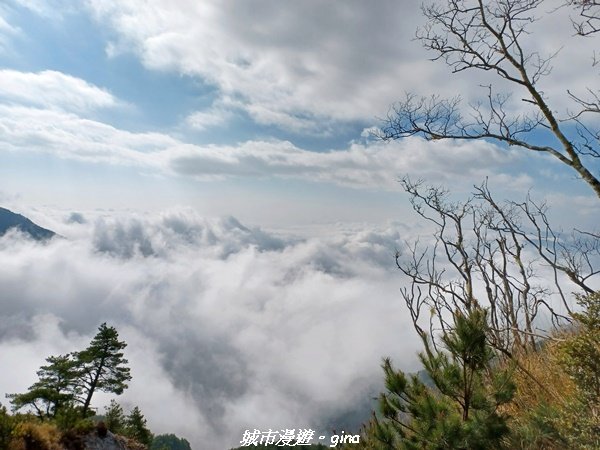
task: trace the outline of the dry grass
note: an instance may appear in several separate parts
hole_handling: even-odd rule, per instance
[[[506,408],[506,412],[515,417],[526,414],[539,405],[563,405],[575,395],[577,388],[572,380],[563,369],[559,362],[559,343],[549,340],[539,351],[526,354],[518,357],[518,366],[515,370],[514,379],[517,388],[514,399]],[[568,336],[564,335],[560,339]]]
[[[17,425],[13,432],[13,437],[9,445],[9,450],[62,450],[63,448],[60,442],[61,437],[61,433],[56,426],[48,423],[22,422]]]

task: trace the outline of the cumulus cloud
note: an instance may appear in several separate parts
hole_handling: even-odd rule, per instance
[[[374,118],[385,114],[391,104],[402,97],[404,90],[426,95],[433,93],[449,96],[461,93],[467,102],[475,103],[487,94],[486,90],[472,87],[493,83],[498,90],[515,93],[507,107],[518,112],[526,111],[530,104],[520,101],[529,95],[514,85],[505,85],[488,73],[469,71],[449,78],[449,67],[427,60],[435,54],[425,52],[419,43],[413,40],[415,28],[424,21],[417,2],[405,2],[400,9],[396,3],[388,0],[367,3],[358,1],[345,2],[344,9],[333,3],[312,0],[283,6],[264,0],[254,0],[241,5],[237,2],[210,0],[200,3],[187,0],[110,0],[102,2],[88,1],[77,6],[85,8],[104,26],[111,27],[113,39],[106,44],[108,57],[132,51],[148,69],[188,74],[216,88],[218,94],[215,105],[189,115],[186,124],[201,129],[222,125],[238,110],[244,111],[260,124],[274,124],[294,132],[321,134],[331,132],[342,123],[358,121],[371,125]],[[581,94],[595,83],[593,70],[572,71],[572,67],[590,67],[594,42],[573,36],[568,8],[554,8],[561,5],[558,0],[546,4],[541,22],[533,24],[531,36],[524,38],[527,49],[544,57],[561,50],[553,61],[551,74],[539,81],[539,87],[548,98],[552,108],[565,113],[568,106],[574,107],[566,92],[566,88]],[[67,14],[75,8],[71,3],[60,0],[49,2],[18,0],[19,4],[43,16]],[[9,24],[0,19],[0,36]]]
[[[410,3],[403,5],[401,13],[393,2],[383,1],[376,5],[355,1],[346,3],[343,8],[329,2],[313,1],[275,6],[270,2],[260,0],[246,3],[210,1],[200,3],[183,0],[176,2],[154,0],[149,4],[136,0],[125,1],[90,2],[89,6],[100,21],[108,24],[117,32],[117,40],[110,45],[111,53],[133,50],[148,68],[177,71],[197,76],[219,89],[222,97],[234,99],[259,123],[274,124],[299,132],[317,132],[337,121],[368,119],[386,110],[390,102],[390,87],[399,85],[399,80],[425,81],[429,71],[415,75],[414,64],[417,46],[410,41],[413,30],[401,25],[403,16],[416,16],[418,5]]]
[[[143,7],[138,0],[122,2],[87,2],[97,19],[115,28],[119,40],[130,51],[137,52],[149,68],[182,71],[216,85],[220,94],[209,109],[188,115],[186,124],[200,130],[223,125],[243,109],[259,122],[285,124],[291,128],[329,130],[335,121],[361,120],[386,110],[392,85],[420,86],[429,93],[433,85],[449,88],[450,83],[433,83],[431,68],[420,50],[405,42],[407,31],[387,8],[398,9],[389,1],[374,6],[363,2],[351,2],[343,8],[311,2],[278,8],[258,0],[240,7],[226,2],[210,3],[150,1],[152,7]],[[88,118],[88,112],[117,105],[120,101],[106,90],[75,77],[55,71],[33,73],[0,70],[0,141],[3,150],[45,152],[65,158],[91,162],[133,166],[142,171],[208,180],[232,178],[290,178],[366,189],[396,189],[396,179],[405,173],[450,184],[456,182],[474,183],[488,176],[509,187],[521,190],[532,186],[534,174],[526,172],[528,158],[483,142],[425,142],[417,138],[389,143],[366,141],[349,143],[344,149],[314,152],[284,140],[254,140],[228,145],[200,145],[163,133],[131,132]],[[24,1],[22,5],[43,15],[42,2]],[[415,6],[403,7],[403,17],[417,17]],[[245,20],[260,12],[260,22]],[[587,48],[574,52],[582,58]]]
[[[88,224],[64,224],[64,238],[42,246],[14,233],[0,238],[0,282],[3,288],[0,298],[0,365],[10,369],[0,372],[0,386],[8,392],[20,392],[34,381],[36,369],[47,355],[67,352],[86,345],[100,322],[107,321],[116,326],[129,344],[127,355],[132,365],[133,382],[121,401],[127,405],[141,405],[154,432],[173,432],[188,437],[197,448],[217,449],[235,445],[246,428],[312,427],[326,433],[333,427],[355,425],[368,416],[370,399],[381,387],[380,358],[392,354],[404,368],[414,368],[416,344],[397,294],[398,280],[393,269],[393,255],[401,237],[396,227],[339,232],[328,238],[300,238],[278,236],[240,224],[236,219],[205,220],[184,209],[157,215],[129,215],[103,216],[87,211]],[[109,399],[100,395],[97,406]]]
[[[0,99],[21,104],[66,111],[83,112],[99,108],[113,107],[118,103],[117,99],[106,90],[93,85],[81,79],[57,71],[47,70],[36,73],[5,69],[0,71]]]
[[[406,90],[424,94],[454,95],[460,91],[468,101],[475,101],[486,95],[485,89],[472,89],[490,81],[488,74],[472,70],[448,79],[449,68],[427,61],[433,54],[426,53],[418,42],[413,41],[415,28],[424,21],[417,2],[404,2],[401,7],[389,0],[373,2],[349,1],[341,8],[336,3],[313,0],[280,5],[264,0],[254,0],[241,4],[231,1],[150,0],[87,2],[96,18],[116,31],[116,39],[109,44],[110,54],[133,51],[149,69],[173,71],[195,76],[218,88],[221,98],[236,102],[258,123],[278,125],[291,131],[322,133],[341,121],[369,121],[385,113],[390,105]],[[568,8],[556,8],[561,2],[551,2],[544,5],[543,19],[536,25],[526,48],[543,56],[563,50],[553,62],[554,72],[540,83],[540,88],[549,95],[554,106],[563,108],[569,103],[564,86],[593,86],[593,80],[583,71],[572,72],[574,66],[589,66],[593,50],[593,42],[573,37]],[[517,92],[512,107],[522,108],[521,98],[527,96],[527,92]],[[199,112],[198,118],[208,119],[209,110]],[[509,93],[517,86],[510,86]]]

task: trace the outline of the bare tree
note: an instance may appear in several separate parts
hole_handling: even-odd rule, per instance
[[[408,244],[396,254],[396,265],[409,280],[409,285],[401,291],[415,327],[422,338],[429,337],[435,343],[436,336],[446,336],[452,329],[452,319],[457,312],[467,315],[474,309],[488,308],[493,347],[508,355],[533,350],[540,339],[547,335],[547,329],[539,328],[546,324],[563,325],[571,314],[570,298],[564,287],[567,280],[585,292],[593,292],[590,282],[600,273],[600,245],[596,237],[581,233],[571,236],[553,231],[550,227],[544,205],[538,205],[530,199],[520,203],[495,201],[486,184],[475,188],[474,194],[465,202],[452,202],[446,190],[414,182],[405,177],[402,181],[404,189],[409,193],[413,207],[418,214],[433,225],[435,231],[432,240],[424,244],[419,242]]]
[[[588,36],[599,31],[600,31],[600,2],[597,0],[568,0],[567,4],[570,6],[575,6],[579,11],[579,18],[571,20],[578,35],[584,36]]]
[[[470,388],[474,379],[486,380],[488,386],[496,386],[493,377],[499,365],[519,369],[543,390],[548,389],[528,368],[526,353],[537,351],[542,340],[565,340],[551,332],[567,323],[578,320],[571,294],[574,290],[589,294],[594,292],[600,277],[600,234],[573,229],[567,234],[551,228],[546,206],[527,197],[523,202],[496,201],[485,182],[465,201],[454,201],[446,190],[412,181],[406,176],[401,181],[415,211],[434,228],[433,236],[421,241],[407,243],[396,252],[396,266],[409,281],[401,293],[415,328],[426,348],[420,359],[434,383],[433,395],[421,401],[430,390],[414,376],[409,383],[403,373],[396,373],[387,360],[384,364],[388,393],[382,396],[381,408],[387,422],[381,426],[376,416],[373,423],[374,436],[388,448],[395,448],[395,436],[406,444],[423,429],[430,431],[450,416],[442,408],[436,409],[432,400],[446,395],[457,400],[461,406],[467,405],[471,390],[464,388],[464,395],[453,393],[447,388],[463,375]],[[416,135],[430,139],[487,140],[552,156],[573,170],[600,196],[599,164],[600,160],[600,130],[596,114],[600,113],[600,91],[589,89],[584,97],[566,90],[576,109],[561,117],[540,87],[540,80],[550,73],[553,54],[545,56],[526,48],[531,27],[538,14],[552,13],[544,0],[441,0],[436,4],[422,8],[429,23],[416,34],[418,38],[456,73],[473,69],[489,72],[523,93],[524,112],[515,112],[509,96],[497,93],[488,85],[486,100],[471,106],[471,114],[466,117],[460,98],[420,97],[411,94],[392,108],[381,131],[382,139],[395,139]],[[471,357],[460,351],[472,349],[475,340],[470,338],[467,345],[447,346],[462,327],[461,320],[471,321],[482,315],[486,324],[477,330],[486,335],[479,342],[489,349],[491,367],[479,370],[476,377],[466,376],[465,365],[458,369],[435,361],[471,362]],[[563,7],[579,8],[578,21],[573,21],[577,33],[590,39],[596,37],[596,0],[556,0],[564,2]],[[452,427],[441,427],[443,436],[460,421],[454,419]],[[430,415],[424,414],[414,404],[425,406]],[[418,448],[440,447],[426,442]],[[510,373],[503,381],[510,385]]]
[[[529,112],[511,113],[507,105],[511,96],[495,92],[492,86],[487,86],[486,100],[472,106],[470,117],[464,116],[460,98],[444,99],[437,96],[423,97],[408,94],[404,100],[393,106],[384,122],[380,138],[395,139],[419,134],[427,139],[454,139],[469,140],[486,139],[536,152],[550,155],[573,170],[600,196],[600,180],[595,168],[600,158],[600,128],[597,121],[587,120],[591,115],[600,113],[600,91],[588,89],[588,96],[584,98],[567,91],[576,108],[565,117],[559,117],[539,86],[540,79],[550,73],[552,60],[557,54],[544,55],[526,48],[528,34],[537,14],[550,14],[541,8],[546,0],[446,0],[422,8],[428,24],[417,31],[417,37],[427,49],[435,53],[434,60],[443,60],[456,73],[474,69],[488,72],[524,91],[526,97],[522,99],[529,107]],[[580,23],[581,34],[592,36],[597,29],[597,1],[581,0],[568,0],[567,7],[578,7],[585,23]],[[540,144],[540,134],[544,135],[546,144]]]

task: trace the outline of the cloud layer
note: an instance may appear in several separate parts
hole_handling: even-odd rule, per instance
[[[110,48],[111,53],[133,50],[149,69],[171,70],[196,76],[220,90],[222,98],[248,112],[258,123],[275,124],[296,131],[321,131],[325,122],[371,118],[374,113],[385,111],[390,102],[389,86],[411,73],[406,48],[410,43],[398,47],[397,42],[404,41],[407,33],[399,23],[403,22],[394,2],[384,1],[376,5],[357,1],[347,2],[343,8],[330,2],[310,1],[282,6],[259,0],[241,4],[230,1],[207,1],[200,3],[184,0],[175,2],[130,0],[87,3],[99,21],[109,24],[117,34]],[[417,5],[403,5],[402,13],[412,15]]]
[[[15,152],[37,152],[80,161],[136,167],[140,171],[208,180],[232,178],[264,179],[271,178],[289,178],[313,182],[321,182],[360,189],[381,190],[396,189],[398,177],[408,173],[415,177],[422,177],[449,183],[467,180],[469,184],[492,175],[508,187],[523,189],[532,184],[531,174],[523,174],[523,159],[520,153],[503,150],[492,144],[484,142],[426,142],[417,137],[389,143],[367,139],[349,144],[346,148],[321,152],[304,149],[284,140],[266,140],[248,141],[233,145],[198,145],[185,142],[163,133],[139,133],[127,131],[63,110],[4,104],[0,104],[0,141],[3,149]]]
[[[114,39],[108,46],[110,55],[133,52],[149,69],[169,71],[194,76],[219,90],[218,102],[245,111],[258,123],[276,125],[291,131],[307,133],[327,133],[344,121],[366,121],[371,124],[374,117],[383,116],[392,103],[400,98],[405,90],[427,95],[434,93],[451,96],[460,91],[469,102],[486,95],[485,89],[472,89],[492,80],[484,72],[470,71],[448,79],[449,70],[443,63],[433,64],[427,59],[437,55],[423,50],[419,42],[413,40],[416,27],[425,23],[417,2],[403,2],[400,8],[397,2],[382,0],[372,2],[346,1],[343,8],[336,3],[313,0],[281,5],[265,0],[252,0],[241,4],[233,1],[211,0],[200,3],[188,0],[111,0],[101,2],[91,1],[87,3],[97,20],[114,31]],[[573,72],[574,64],[589,67],[594,49],[591,42],[573,37],[568,8],[559,8],[562,2],[549,0],[535,13],[542,21],[533,25],[532,39],[525,38],[527,51],[546,57],[562,50],[552,64],[555,73],[541,82],[541,89],[549,96],[554,107],[566,107],[565,80],[571,88],[593,86],[594,80],[583,71]],[[522,108],[520,98],[526,96],[527,92],[515,92],[515,108]],[[208,120],[200,111],[198,118],[203,126],[222,123]],[[517,87],[513,85],[507,92],[513,92]]]
[[[58,109],[66,111],[83,112],[99,108],[115,107],[117,103],[116,99],[108,92],[81,79],[57,71],[49,70],[36,73],[31,73],[5,69],[0,71],[0,99],[10,102],[16,102],[21,105],[28,105],[52,109]]]
[[[34,380],[35,370],[47,355],[71,351],[86,344],[102,320],[115,324],[127,341],[134,381],[122,400],[126,405],[140,404],[155,432],[175,432],[188,437],[199,448],[224,448],[237,444],[245,428],[310,427],[330,433],[331,427],[358,423],[368,411],[370,398],[381,386],[380,358],[392,354],[407,368],[415,361],[411,335],[397,292],[397,279],[392,268],[394,250],[401,238],[395,228],[333,233],[333,237],[304,239],[276,235],[244,226],[234,219],[205,220],[184,209],[156,216],[80,214],[75,222],[66,214],[61,225],[53,218],[56,230],[68,237],[42,246],[13,233],[0,238],[1,285],[0,365],[11,368],[0,375],[0,385],[7,392],[22,391]],[[108,400],[100,395],[98,403]]]

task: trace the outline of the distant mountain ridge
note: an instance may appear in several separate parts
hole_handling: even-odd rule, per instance
[[[52,231],[39,226],[27,218],[19,214],[13,212],[5,208],[0,207],[0,236],[4,235],[8,230],[15,228],[22,232],[31,236],[34,240],[42,241],[50,239],[57,235]]]

